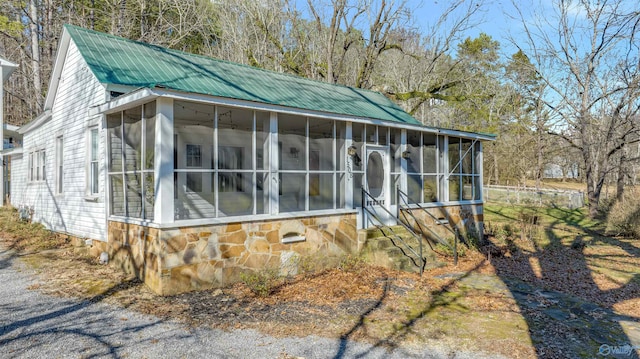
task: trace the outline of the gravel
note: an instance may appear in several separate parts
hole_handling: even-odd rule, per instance
[[[311,336],[303,337],[277,338],[265,335],[253,330],[239,330],[227,331],[188,327],[184,324],[164,320],[107,304],[57,298],[27,288],[37,282],[37,276],[14,256],[11,252],[0,249],[0,357],[5,358],[298,358],[479,358],[478,353],[461,352],[440,348],[408,348],[396,349],[390,352],[386,349],[352,341]]]

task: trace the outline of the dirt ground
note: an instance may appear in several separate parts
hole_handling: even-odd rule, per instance
[[[369,265],[357,259],[348,258],[341,267],[279,280],[265,296],[258,295],[242,282],[225,288],[165,297],[156,296],[137,279],[127,277],[118,269],[110,265],[101,265],[83,248],[74,247],[60,239],[49,237],[46,246],[7,231],[0,232],[0,246],[13,249],[16,256],[36,269],[40,279],[31,289],[55,296],[84,298],[114,304],[163,318],[182,321],[191,325],[225,329],[251,328],[276,336],[303,336],[312,334],[366,341],[387,348],[427,344],[433,344],[518,358],[576,356],[565,346],[567,326],[562,320],[555,321],[540,313],[553,315],[559,296],[567,295],[605,309],[636,323],[640,318],[640,244],[637,240],[609,238],[580,229],[546,223],[537,228],[547,240],[537,240],[492,229],[489,241],[479,248],[467,250],[456,267],[447,256],[438,259],[447,265],[424,272],[423,276]],[[593,341],[588,322],[586,331],[575,334],[577,341]],[[596,341],[588,345],[584,355],[591,356],[601,343]],[[622,331],[612,322],[612,335]],[[533,306],[527,298],[537,297]]]

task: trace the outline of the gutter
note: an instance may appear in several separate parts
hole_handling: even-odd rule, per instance
[[[25,125],[17,129],[18,134],[24,134],[33,130],[39,127],[46,122],[51,119],[52,113],[51,115],[51,110],[46,110],[37,117],[32,121]]]

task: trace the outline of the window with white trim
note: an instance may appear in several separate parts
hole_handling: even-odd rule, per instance
[[[481,149],[479,141],[470,139],[462,138],[449,137],[448,151],[449,159],[449,201],[474,200],[481,200],[482,197],[480,179],[479,153]]]
[[[94,195],[99,193],[99,131],[97,127],[92,127],[88,129],[88,149],[89,149],[87,165],[87,191],[86,191],[88,195]]]
[[[47,180],[45,175],[46,167],[46,158],[44,149],[39,149],[41,150],[36,150],[29,153],[29,159],[28,168],[29,166],[28,175],[28,181],[34,182]]]
[[[110,196],[110,215],[127,216],[132,218],[153,219],[155,202],[154,180],[155,122],[156,106],[155,101],[120,112],[107,115],[106,141],[108,162],[108,179],[107,186]]]
[[[56,194],[63,194],[63,164],[64,160],[63,149],[63,136],[56,137],[55,154],[55,173],[56,171],[55,178],[55,189]]]
[[[28,158],[28,169],[27,180],[29,181],[33,181],[34,179],[35,168],[34,157],[34,152],[30,152]]]

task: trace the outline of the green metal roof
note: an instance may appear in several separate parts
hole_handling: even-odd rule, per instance
[[[416,125],[420,123],[381,93],[322,82],[196,55],[130,40],[70,25],[64,25],[66,29],[90,68],[101,83],[153,88],[160,87],[191,93],[203,94],[248,101],[330,113]]]

